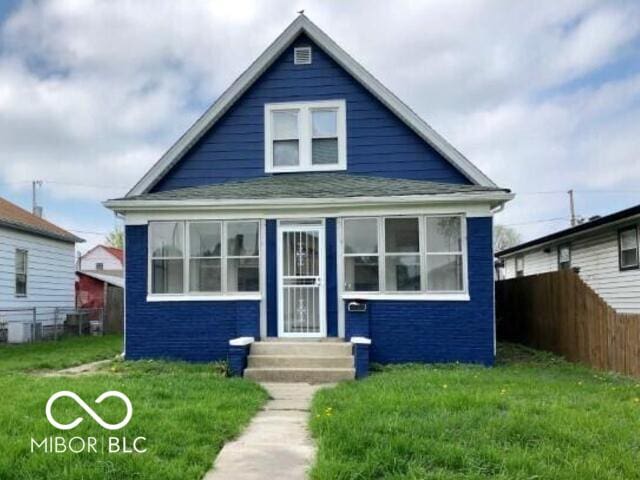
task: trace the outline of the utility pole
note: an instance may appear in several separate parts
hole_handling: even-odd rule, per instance
[[[573,189],[569,189],[567,193],[568,193],[570,202],[571,224],[572,227],[577,225],[577,221],[575,211],[574,198],[573,193],[574,193]]]
[[[42,207],[38,206],[37,201],[36,188],[42,186],[42,180],[35,180],[33,181],[32,182],[32,213],[38,217],[42,217]]]

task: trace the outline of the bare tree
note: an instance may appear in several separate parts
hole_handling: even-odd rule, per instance
[[[521,235],[513,228],[497,224],[493,228],[494,238],[494,252],[498,252],[508,248],[512,247],[521,243]]]

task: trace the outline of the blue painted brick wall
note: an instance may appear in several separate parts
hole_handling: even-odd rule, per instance
[[[274,102],[338,99],[345,99],[347,104],[347,145],[348,173],[397,178],[419,179],[455,183],[470,183],[462,174],[400,120],[351,76],[318,47],[313,48],[313,63],[309,65],[293,65],[293,48],[297,45],[308,45],[313,43],[303,35],[294,42],[254,84],[152,190],[161,191],[183,187],[218,183],[230,180],[264,176],[264,104]]]
[[[204,361],[223,360],[227,358],[229,339],[240,336],[259,336],[259,321],[260,309],[258,301],[146,302],[147,288],[147,226],[126,226],[126,355],[128,359],[153,358],[172,358],[193,361]]]
[[[494,360],[494,318],[492,244],[492,218],[469,218],[467,222],[470,301],[462,302],[423,301],[369,301],[367,314],[346,312],[346,337],[357,335],[369,336],[372,341],[370,352],[371,361],[381,363],[418,362],[449,362],[456,361],[492,364]]]

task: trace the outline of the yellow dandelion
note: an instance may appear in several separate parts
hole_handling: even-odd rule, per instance
[[[638,403],[639,401],[640,403],[640,398],[636,397],[635,399],[634,397],[634,402]]]
[[[448,388],[448,385],[447,384],[443,384],[442,386],[444,389]]]

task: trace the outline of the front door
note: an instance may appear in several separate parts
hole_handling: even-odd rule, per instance
[[[310,224],[283,223],[279,225],[278,236],[278,335],[285,337],[326,337],[324,269],[324,225],[320,223]]]

